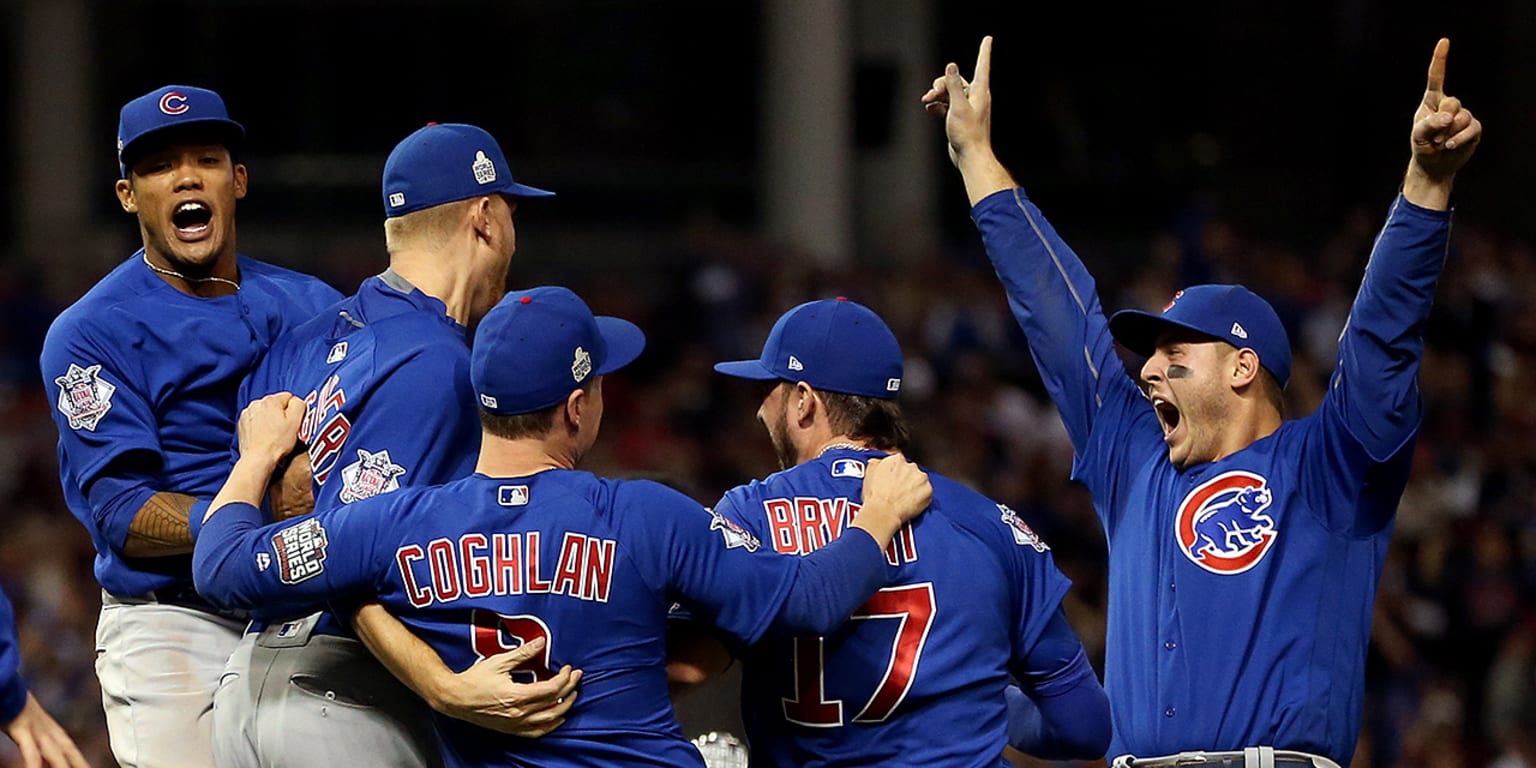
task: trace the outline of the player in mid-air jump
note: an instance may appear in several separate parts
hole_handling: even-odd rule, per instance
[[[466,124],[429,124],[400,141],[386,160],[382,184],[389,269],[364,281],[356,293],[282,336],[241,388],[242,405],[275,392],[294,392],[304,400],[305,416],[299,435],[305,450],[290,460],[308,470],[302,480],[312,488],[314,510],[323,510],[412,486],[437,485],[473,472],[480,430],[470,386],[468,332],[501,297],[517,241],[513,216],[520,199],[553,194],[515,181],[500,145],[485,130]],[[366,756],[378,765],[439,765],[440,751],[424,704],[377,663],[355,636],[346,617],[327,612],[255,622],[233,655],[214,703],[214,750],[220,768],[333,766]],[[568,672],[550,689],[552,702],[573,687],[580,676]]]
[[[1481,125],[1442,88],[1449,42],[1438,42],[1411,132],[1411,159],[1344,328],[1327,394],[1315,414],[1285,422],[1280,405],[1291,364],[1284,327],[1265,300],[1240,286],[1195,286],[1175,295],[1160,315],[1126,310],[1105,321],[1090,274],[994,155],[991,134],[991,38],[984,40],[969,84],[952,63],[921,100],[944,119],[950,155],[962,175],[976,224],[1076,451],[1073,476],[1089,488],[1109,543],[1110,602],[1105,674],[1120,765],[1348,765],[1361,721],[1365,659],[1374,598],[1399,497],[1404,490],[1422,412],[1416,381],[1423,350],[1422,334],[1447,250],[1452,182],[1481,139]],[[1147,356],[1140,389],[1114,352],[1114,339]]]
[[[302,608],[339,597],[376,596],[455,669],[528,642],[544,643],[531,675],[543,679],[565,664],[585,670],[580,695],[564,725],[540,739],[520,739],[445,718],[437,721],[449,764],[454,766],[703,765],[698,749],[683,737],[670,705],[664,660],[667,611],[679,596],[706,610],[742,642],[752,643],[771,627],[814,634],[830,630],[887,580],[885,550],[901,527],[928,505],[927,476],[902,458],[870,462],[864,479],[862,511],[844,536],[807,558],[784,558],[768,552],[753,535],[658,482],[606,480],[575,469],[597,438],[603,414],[603,378],[638,357],[645,340],[638,327],[617,318],[594,318],[584,302],[565,288],[544,287],[510,294],[480,322],[472,349],[471,376],[484,430],[474,475],[441,486],[402,489],[263,528],[257,504],[278,461],[289,453],[306,412],[301,398],[274,394],[252,404],[240,417],[240,455],[199,534],[194,567],[200,592],[220,605]]]
[[[1109,702],[1059,603],[1071,584],[1055,567],[1049,548],[1013,510],[949,479],[930,474],[934,497],[928,512],[903,530],[887,553],[893,577],[842,626],[823,637],[774,634],[743,650],[742,712],[754,765],[844,765],[1006,766],[1005,743],[1039,757],[1093,759],[1103,756],[1110,737]],[[782,556],[805,557],[838,539],[857,507],[866,462],[905,448],[909,432],[897,401],[904,362],[896,337],[878,315],[861,304],[841,298],[803,303],[780,316],[757,359],[716,364],[720,373],[762,382],[769,388],[758,411],[784,471],[732,489],[713,510],[746,530]],[[1005,693],[1011,677],[1019,681],[1031,701],[1009,734]]]
[[[235,212],[247,189],[247,172],[236,156],[245,134],[216,92],[187,86],[165,86],[128,102],[121,111],[118,135],[120,170],[115,192],[124,211],[137,215],[143,246],[52,322],[40,357],[44,384],[54,396],[61,481],[68,508],[88,529],[96,549],[95,574],[103,589],[96,662],[112,749],[121,766],[143,768],[210,765],[209,716],[214,688],[244,625],[243,619],[218,611],[197,595],[191,581],[189,516],[200,517],[226,473],[240,383],[277,336],[342,296],[319,280],[237,254]]]
[[[47,766],[58,768],[87,768],[88,764],[71,738],[43,707],[29,690],[20,673],[20,652],[13,609],[6,595],[0,590],[0,729],[16,743],[24,768],[41,768]]]

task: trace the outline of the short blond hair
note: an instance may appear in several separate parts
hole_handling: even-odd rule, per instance
[[[455,233],[468,211],[481,197],[446,203],[385,220],[386,250],[392,253],[407,247],[424,248],[440,247]]]

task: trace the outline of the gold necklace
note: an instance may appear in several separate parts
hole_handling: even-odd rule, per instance
[[[179,278],[189,283],[195,283],[218,282],[232,287],[238,291],[241,285],[236,281],[214,276],[195,278],[186,276],[176,271],[159,267],[151,263],[146,251],[143,256],[144,264],[153,271],[160,274]]]
[[[826,446],[819,451],[818,458],[833,450],[839,449],[862,450],[870,450],[864,446],[848,442],[837,442]]]

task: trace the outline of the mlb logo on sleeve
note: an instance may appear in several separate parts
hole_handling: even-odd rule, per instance
[[[279,568],[279,579],[286,584],[298,584],[323,572],[327,536],[318,519],[310,518],[282,530],[273,536],[272,545]]]

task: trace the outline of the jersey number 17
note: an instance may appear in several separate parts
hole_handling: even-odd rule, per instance
[[[883,723],[902,702],[911,688],[929,631],[934,621],[935,603],[932,582],[883,588],[851,615],[850,621],[867,620],[895,620],[899,623],[880,682],[853,720],[859,723]],[[812,727],[837,727],[845,724],[842,699],[827,700],[825,687],[826,661],[824,655],[824,637],[795,637],[793,663],[795,686],[794,698],[782,698],[784,717],[791,722]]]

